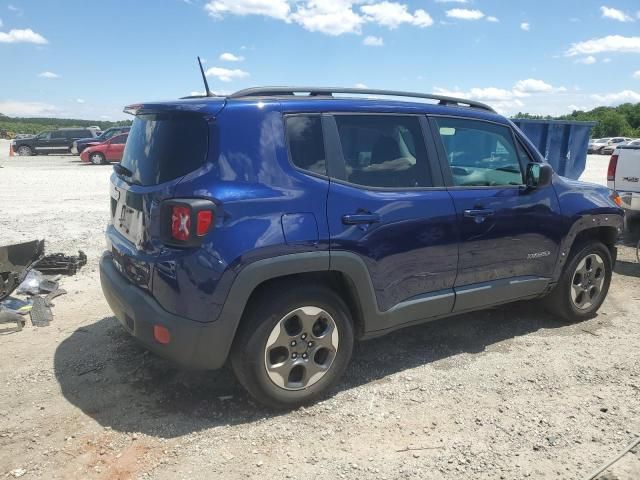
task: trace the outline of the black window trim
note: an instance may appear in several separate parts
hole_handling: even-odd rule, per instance
[[[325,146],[325,154],[330,157],[327,164],[333,166],[329,172],[331,181],[339,184],[366,191],[389,192],[399,192],[408,191],[413,192],[446,190],[446,186],[439,170],[437,163],[437,154],[433,140],[426,123],[425,113],[383,112],[341,111],[337,112],[329,111],[324,114],[332,124],[333,128],[325,129],[325,145],[329,143],[339,146],[339,148],[332,148],[333,151],[331,156]],[[355,184],[341,178],[331,175],[331,170],[335,169],[344,170],[346,163],[343,157],[341,141],[335,120],[335,116],[391,116],[414,117],[418,119],[421,132],[427,155],[427,159],[426,166],[430,169],[433,186],[427,187],[379,187]]]
[[[514,143],[514,147],[516,147],[515,143],[518,139],[510,125],[490,120],[456,115],[436,114],[426,114],[431,128],[432,136],[437,139],[436,146],[438,153],[438,157],[447,189],[450,190],[460,190],[507,189],[515,189],[522,190],[527,188],[525,184],[517,185],[471,186],[455,185],[453,181],[453,177],[444,147],[440,138],[439,130],[435,118],[447,118],[465,120],[470,120],[487,123],[507,128],[511,133]],[[523,169],[523,183],[526,169]],[[531,153],[526,149],[527,154],[532,157]],[[518,163],[522,166],[518,155]]]

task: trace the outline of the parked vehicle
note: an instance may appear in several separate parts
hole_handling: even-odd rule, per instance
[[[102,143],[108,140],[114,136],[124,133],[128,133],[130,130],[130,126],[119,126],[110,128],[101,133],[101,135],[94,137],[85,138],[74,141],[71,150],[72,154],[78,154],[82,153],[85,148]]]
[[[616,256],[615,242],[623,223],[623,213],[607,188],[558,177],[516,125],[480,102],[439,96],[375,90],[271,87],[244,90],[225,97],[209,97],[133,105],[124,110],[136,116],[121,160],[111,177],[111,221],[107,228],[107,249],[100,261],[101,286],[109,305],[125,329],[156,353],[191,368],[220,369],[228,359],[239,381],[256,399],[272,407],[293,407],[317,399],[338,381],[350,360],[354,341],[379,336],[403,327],[518,300],[544,298],[547,308],[571,322],[588,318],[597,312],[607,293]],[[440,103],[397,101],[400,96],[434,100]],[[361,94],[396,99],[362,98]]]
[[[611,155],[617,147],[625,144],[634,139],[623,137],[615,137],[610,140],[601,150],[600,153],[606,155]]]
[[[640,213],[640,140],[635,140],[624,145],[619,146],[614,152],[610,159],[607,175],[607,183],[609,188],[617,192],[620,199],[619,205],[626,210],[628,216]]]
[[[92,163],[95,165],[105,164],[109,162],[120,162],[122,158],[128,134],[127,132],[113,137],[105,142],[95,145],[90,146],[83,151],[80,157],[83,162]]]
[[[50,131],[45,131],[35,136],[31,136],[26,138],[16,139],[12,141],[12,148],[18,155],[25,156],[54,153],[58,154],[65,153],[69,153],[73,142],[81,138],[91,137],[95,138],[95,131],[87,129],[66,128]]]
[[[588,148],[588,153],[591,154],[596,154],[600,153],[601,149],[605,147],[611,139],[611,137],[607,137],[607,138],[596,139],[592,139],[589,143]]]

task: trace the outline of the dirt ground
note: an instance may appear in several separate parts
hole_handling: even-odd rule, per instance
[[[27,325],[23,331],[0,337],[0,476],[25,478],[146,479],[344,478],[349,479],[582,479],[615,456],[640,433],[640,266],[635,262],[634,235],[628,234],[620,253],[609,296],[596,319],[569,325],[542,311],[536,304],[522,303],[430,323],[358,345],[346,375],[329,398],[313,406],[278,415],[252,403],[227,369],[217,372],[183,372],[140,348],[119,326],[101,295],[97,267],[109,205],[107,184],[111,168],[81,165],[75,157],[7,158],[7,144],[0,144],[0,245],[39,238],[46,239],[48,252],[74,253],[82,248],[90,260],[77,276],[62,279],[61,286],[70,293],[55,300],[53,323],[44,329]],[[609,469],[609,479],[634,480],[640,479],[640,447]],[[597,181],[606,170],[606,157],[590,157],[588,174]]]

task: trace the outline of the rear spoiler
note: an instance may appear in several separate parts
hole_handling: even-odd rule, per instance
[[[222,97],[202,97],[204,98],[183,99],[171,102],[158,102],[131,104],[124,107],[123,112],[134,116],[147,114],[180,112],[185,113],[191,112],[206,115],[217,115],[224,107],[226,103],[226,98]]]

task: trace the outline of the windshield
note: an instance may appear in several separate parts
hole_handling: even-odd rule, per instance
[[[208,147],[208,125],[201,115],[181,112],[177,113],[149,114],[137,116],[130,130],[121,165],[133,173],[129,181],[143,185],[153,185],[165,182],[182,176],[202,166],[206,159]]]

